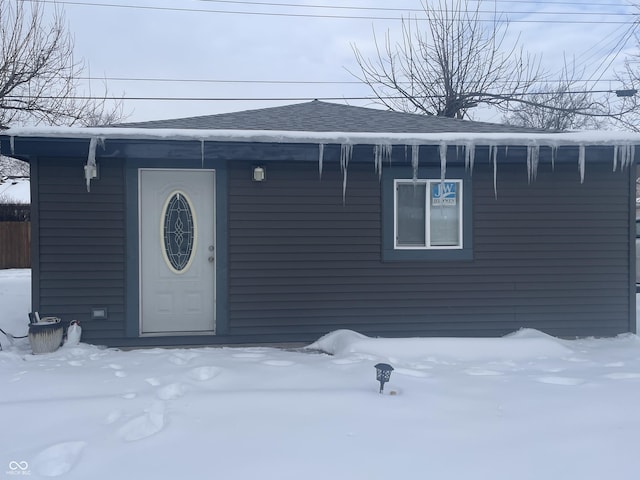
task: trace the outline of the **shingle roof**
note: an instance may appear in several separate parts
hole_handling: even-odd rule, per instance
[[[497,124],[398,112],[337,104],[315,100],[310,102],[283,106],[204,116],[121,124],[113,126],[121,127],[159,129],[262,130],[321,132],[361,132],[384,133],[428,133],[451,132],[496,133],[510,132],[515,133],[543,132],[542,130]]]

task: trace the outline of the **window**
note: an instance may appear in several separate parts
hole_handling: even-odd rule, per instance
[[[162,216],[163,220],[161,233],[162,235],[162,250],[165,261],[171,270],[175,273],[182,273],[186,271],[190,265],[192,260],[196,238],[196,230],[195,219],[190,201],[184,192],[176,191],[169,195],[164,206]]]
[[[447,178],[442,182],[439,167],[421,167],[417,173],[417,179],[413,180],[413,170],[404,166],[392,166],[382,171],[382,261],[464,261],[473,259],[472,179],[469,173],[463,167],[451,166],[447,171]]]
[[[396,179],[394,191],[395,243],[395,249],[461,249],[463,245],[462,230],[463,232],[462,214],[463,188],[461,180],[404,180]]]

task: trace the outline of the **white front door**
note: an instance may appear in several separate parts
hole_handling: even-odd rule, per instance
[[[141,335],[186,334],[215,334],[215,193],[215,172],[203,170],[170,170],[144,169],[139,171],[140,293],[140,331]]]

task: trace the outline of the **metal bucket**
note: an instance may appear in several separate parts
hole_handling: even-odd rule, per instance
[[[45,317],[36,322],[29,325],[28,337],[33,354],[41,354],[54,352],[60,347],[63,337],[63,325],[58,317]]]

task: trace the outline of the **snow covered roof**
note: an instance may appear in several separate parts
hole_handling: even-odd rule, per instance
[[[0,177],[0,197],[5,203],[10,202],[21,204],[30,204],[30,182],[29,178],[4,178]]]
[[[470,132],[483,133],[510,132],[542,132],[535,129],[433,116],[407,113],[337,104],[315,100],[310,102],[283,106],[204,116],[122,124],[113,126],[125,128],[168,129],[224,130],[270,130],[306,132],[337,132],[408,133]]]
[[[308,103],[225,114],[92,128],[72,127],[37,127],[11,128],[0,133],[0,140],[10,144],[9,155],[14,154],[15,138],[75,140],[89,140],[87,165],[95,165],[97,145],[110,140],[198,141],[202,144],[201,152],[204,157],[204,142],[221,142],[318,144],[318,163],[322,166],[324,146],[330,144],[341,145],[341,163],[345,171],[354,145],[375,145],[373,160],[378,170],[384,159],[390,157],[392,145],[412,146],[412,166],[417,172],[419,147],[423,145],[439,146],[442,178],[446,171],[448,146],[464,146],[465,165],[473,170],[475,146],[488,146],[494,166],[494,180],[497,167],[497,146],[522,146],[527,148],[527,166],[529,178],[535,177],[541,147],[552,147],[552,163],[555,159],[557,147],[573,146],[578,148],[578,162],[581,181],[584,179],[586,148],[593,146],[613,146],[612,160],[614,171],[618,164],[623,168],[635,162],[635,146],[640,144],[640,133],[600,131],[592,132],[550,132],[509,126],[379,110],[314,101]],[[87,176],[87,189],[91,180]]]
[[[494,124],[341,105],[317,101],[293,105],[206,116],[125,124],[105,127],[18,127],[2,131],[0,135],[12,143],[15,138],[44,138],[114,140],[166,140],[277,143],[408,145],[452,145],[477,146],[516,145],[533,147],[544,146],[583,146],[600,145],[621,146],[640,145],[640,134],[629,132],[592,131],[582,132],[554,132]]]

